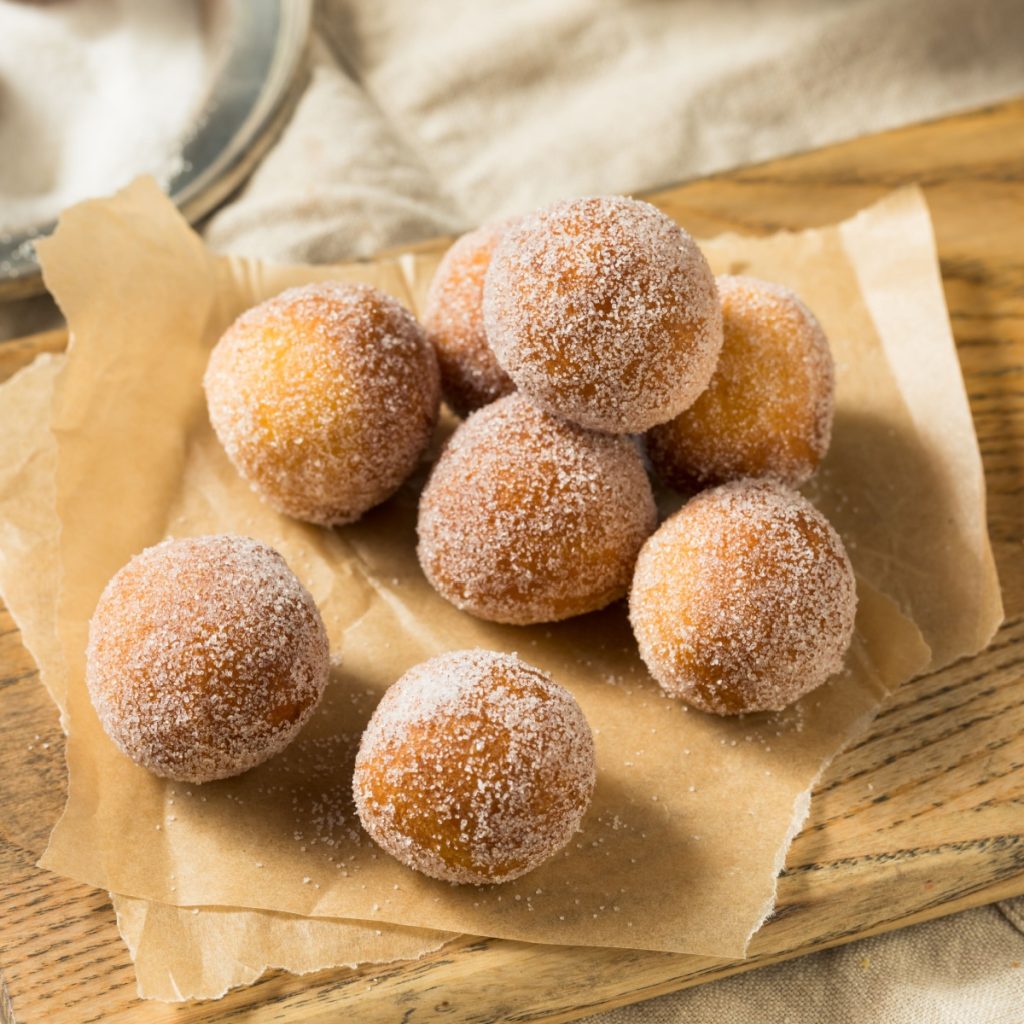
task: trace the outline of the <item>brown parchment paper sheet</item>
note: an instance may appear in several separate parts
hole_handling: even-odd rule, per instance
[[[199,383],[209,347],[238,310],[312,272],[214,259],[150,186],[139,185],[115,200],[74,210],[41,252],[49,285],[68,316],[76,343],[56,391],[53,424],[58,443],[57,500],[65,578],[59,618],[68,674],[70,797],[43,863],[117,892],[168,903],[244,906],[296,914],[355,918],[537,941],[633,946],[738,956],[771,905],[779,849],[791,827],[794,805],[835,748],[893,684],[921,666],[910,625],[866,589],[858,641],[847,676],[784,715],[740,723],[707,719],[661,697],[637,659],[621,607],[557,627],[521,631],[479,623],[437,598],[420,575],[414,555],[415,486],[348,530],[318,531],[275,515],[239,481],[207,426]],[[153,778],[119,755],[100,730],[80,680],[87,618],[106,579],[131,553],[161,537],[222,530],[252,533],[279,548],[319,601],[339,664],[321,711],[286,754],[235,781],[192,789]],[[561,856],[511,887],[460,890],[411,874],[361,837],[348,801],[350,762],[362,726],[383,690],[411,664],[443,649],[476,645],[517,650],[574,689],[597,733],[601,781],[583,836]],[[355,270],[411,304],[398,264],[387,262]],[[85,269],[79,245],[103,254]],[[874,337],[868,322],[858,342]],[[902,626],[907,641],[891,642]]]
[[[72,321],[77,343],[58,393],[54,424],[61,450],[57,492],[70,585],[61,599],[61,641],[69,654],[72,796],[45,863],[94,883],[178,903],[247,903],[308,913],[336,913],[538,940],[635,945],[735,955],[764,914],[793,817],[820,765],[871,712],[885,690],[920,667],[927,655],[910,628],[887,603],[865,590],[859,642],[848,675],[775,721],[713,722],[661,699],[636,662],[620,608],[551,630],[512,630],[483,626],[436,602],[411,560],[415,493],[408,492],[357,526],[331,535],[277,519],[241,488],[208,433],[197,384],[207,348],[233,311],[287,283],[327,272],[213,261],[142,185],[114,201],[74,211],[45,251],[50,283]],[[242,780],[183,798],[157,779],[135,777],[97,730],[79,677],[83,630],[102,583],[135,550],[162,537],[215,528],[238,528],[278,544],[323,604],[341,664],[328,705],[294,753]],[[323,722],[336,714],[343,731],[355,732],[380,688],[422,655],[473,641],[519,650],[573,687],[597,727],[603,784],[579,847],[511,888],[463,893],[417,879],[344,835],[351,821],[330,821],[329,836],[318,835],[306,810],[347,787],[340,748]],[[861,353],[881,348],[870,317],[843,336],[849,313],[838,294],[828,310],[811,298],[841,356],[841,407],[846,379],[859,369]],[[796,254],[828,230],[791,238],[792,259],[762,271],[803,291]],[[398,264],[359,269],[405,299]],[[935,273],[934,252],[911,237],[905,247],[919,250],[914,272]],[[285,779],[295,799],[284,809],[266,795]],[[812,272],[824,278],[850,261],[839,246],[836,267],[815,261]],[[86,857],[76,856],[76,835],[90,839]],[[98,246],[105,259],[89,262],[83,254]],[[122,320],[119,304],[144,307]],[[124,863],[122,842],[141,854]],[[246,862],[256,845],[264,868]],[[931,343],[937,335],[921,323],[915,326]],[[736,261],[750,240],[734,240]],[[854,286],[853,306],[865,307]]]
[[[112,894],[118,927],[134,962],[140,996],[170,1001],[220,997],[230,988],[253,982],[269,968],[281,968],[299,974],[331,967],[418,958],[453,937],[450,933],[327,918],[307,918],[270,912],[229,908],[185,908]],[[64,356],[42,356],[0,388],[0,434],[6,441],[0,448],[0,590],[20,629],[23,643],[36,660],[42,681],[59,709],[64,707],[66,685],[56,621],[56,607],[60,576],[55,490],[56,445],[49,424],[56,378],[64,363]],[[16,724],[5,721],[6,742],[27,744],[34,736],[16,734]]]

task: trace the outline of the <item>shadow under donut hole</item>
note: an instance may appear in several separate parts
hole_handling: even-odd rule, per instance
[[[803,490],[828,516],[842,536],[856,571],[882,592],[888,595],[916,622],[932,649],[932,669],[938,668],[969,646],[978,629],[970,617],[950,616],[947,609],[975,607],[985,585],[980,567],[982,537],[970,537],[960,519],[948,511],[960,502],[949,473],[948,458],[914,433],[911,424],[898,424],[864,412],[841,407],[836,412],[830,451],[817,476]]]

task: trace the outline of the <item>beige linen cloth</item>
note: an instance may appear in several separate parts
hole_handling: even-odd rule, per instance
[[[384,248],[446,233],[565,195],[642,189],[1024,94],[1024,3],[1014,0],[522,0],[515,4],[471,0],[324,0],[318,12],[311,81],[285,133],[239,197],[213,217],[205,234],[219,249],[287,261],[328,262],[368,256]],[[594,1024],[760,1022],[1013,1022],[1024,1021],[1024,900],[1017,899],[595,1017]],[[44,324],[48,310],[38,301],[0,311],[0,338]]]

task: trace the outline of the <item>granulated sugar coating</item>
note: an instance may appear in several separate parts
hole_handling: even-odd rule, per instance
[[[620,196],[564,201],[528,216],[510,228],[495,249],[485,280],[484,315],[487,337],[501,365],[518,386],[548,410],[590,428],[610,432],[641,432],[678,414],[695,400],[711,378],[722,342],[721,311],[712,272],[692,237],[651,205]]]
[[[459,238],[447,252],[436,270],[424,305],[422,321],[438,357],[443,398],[456,414],[463,416],[513,391],[515,386],[498,362],[487,341],[483,320],[483,295],[484,279],[494,247],[510,222],[486,225]]]
[[[432,436],[440,401],[439,375],[433,348],[413,316],[393,299],[371,286],[328,282],[291,289],[241,315],[227,331],[212,351],[204,381],[211,423],[238,472],[279,511],[296,518],[325,525],[349,523],[390,496],[412,472]]]
[[[252,539],[224,535],[164,542],[137,555],[107,583],[90,623],[87,663],[87,687],[103,728],[126,755],[155,774],[184,782],[199,783],[240,774],[285,748],[317,706],[328,679],[329,657],[327,635],[313,599],[276,551]]]
[[[700,494],[667,520],[645,545],[638,559],[630,597],[630,617],[644,663],[665,690],[699,709],[722,714],[782,709],[839,671],[852,638],[857,600],[854,574],[840,538],[822,514],[802,496],[773,481],[739,481]]]
[[[666,483],[681,490],[748,477],[773,477],[794,486],[808,480],[827,451],[831,434],[834,400],[833,364],[828,342],[815,317],[793,292],[781,286],[749,277],[723,276],[716,279],[723,309],[724,342],[715,372],[707,388],[688,409],[669,422],[654,427],[647,433],[647,447],[654,469]]]
[[[420,501],[418,525],[420,565],[436,590],[456,606],[482,618],[503,623],[522,624],[561,620],[603,607],[626,593],[638,551],[657,523],[654,499],[639,451],[631,439],[591,432],[546,413],[517,392],[475,413],[458,428],[434,468]]]
[[[593,738],[588,723],[573,696],[544,673],[511,655],[474,650],[447,653],[412,668],[386,692],[363,736],[355,765],[354,794],[360,819],[373,840],[403,863],[441,881],[479,884],[509,881],[533,869],[567,844],[578,829],[593,792],[596,772]]]

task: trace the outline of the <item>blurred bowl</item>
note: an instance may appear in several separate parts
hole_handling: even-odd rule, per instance
[[[219,0],[202,8],[206,28],[215,57],[205,99],[184,141],[179,166],[166,187],[170,196],[189,221],[194,224],[223,202],[250,174],[287,120],[304,82],[305,57],[312,19],[313,0]],[[0,300],[24,297],[44,291],[33,243],[54,230],[55,220],[22,233],[0,236]]]

